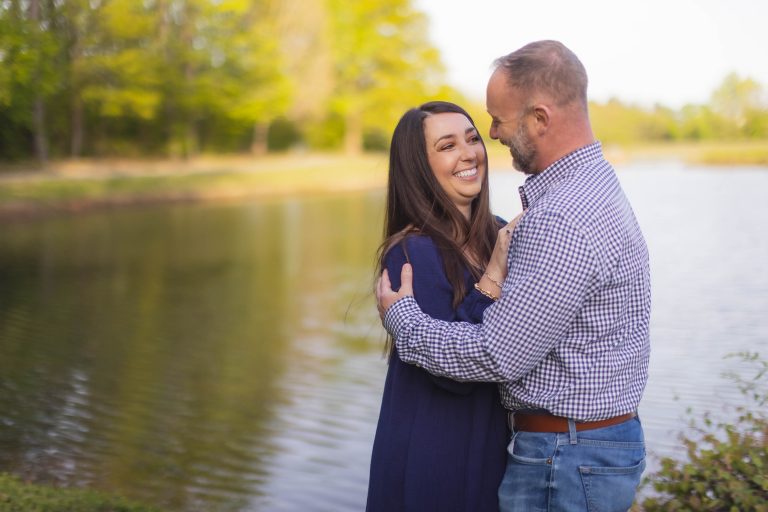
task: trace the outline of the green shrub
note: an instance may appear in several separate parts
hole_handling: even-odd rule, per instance
[[[765,382],[768,375],[768,362],[760,359],[757,353],[735,354],[742,358],[746,371],[741,374],[729,373],[729,378],[736,382],[740,390],[747,399],[747,405],[736,406],[737,420],[735,424],[713,422],[709,414],[705,414],[702,427],[692,422],[695,437],[684,436],[682,440],[687,454],[687,461],[683,462],[668,458],[661,459],[661,469],[647,477],[645,485],[651,484],[657,495],[643,500],[642,509],[650,512],[659,511],[681,511],[768,512],[768,418],[765,407],[768,402],[768,387]]]
[[[0,512],[159,512],[159,509],[135,503],[118,496],[113,496],[90,490],[56,488],[48,486],[23,483],[19,478],[6,474],[0,474]]]

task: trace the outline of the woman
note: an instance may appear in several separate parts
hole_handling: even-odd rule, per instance
[[[400,286],[400,269],[407,260],[414,268],[414,296],[423,311],[433,317],[451,321],[481,322],[484,309],[499,296],[505,275],[508,234],[501,221],[490,213],[486,149],[470,116],[462,108],[448,102],[431,102],[405,113],[395,129],[391,143],[384,241],[379,252],[379,272],[387,268],[394,290]],[[491,383],[462,383],[431,375],[422,369],[402,362],[390,340],[390,357],[379,420],[373,448],[367,506],[367,512],[498,511],[497,491],[505,470],[508,435],[505,410],[501,407],[497,386]]]

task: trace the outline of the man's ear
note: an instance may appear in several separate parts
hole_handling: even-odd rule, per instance
[[[552,111],[546,104],[540,103],[533,106],[532,116],[535,123],[534,128],[535,132],[540,136],[545,134],[549,128],[552,117]]]

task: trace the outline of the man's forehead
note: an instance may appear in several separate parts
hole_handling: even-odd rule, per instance
[[[489,81],[486,93],[486,108],[491,115],[497,115],[508,109],[517,107],[522,103],[523,99],[521,91],[509,84],[505,76],[494,73]]]

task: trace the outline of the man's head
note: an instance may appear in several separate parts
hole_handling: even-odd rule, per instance
[[[529,44],[495,61],[496,68],[488,83],[487,94],[487,109],[492,118],[490,137],[509,147],[517,169],[526,173],[537,173],[565,154],[591,142],[593,138],[589,124],[587,100],[587,76],[583,65],[573,52],[557,41],[537,41]]]

